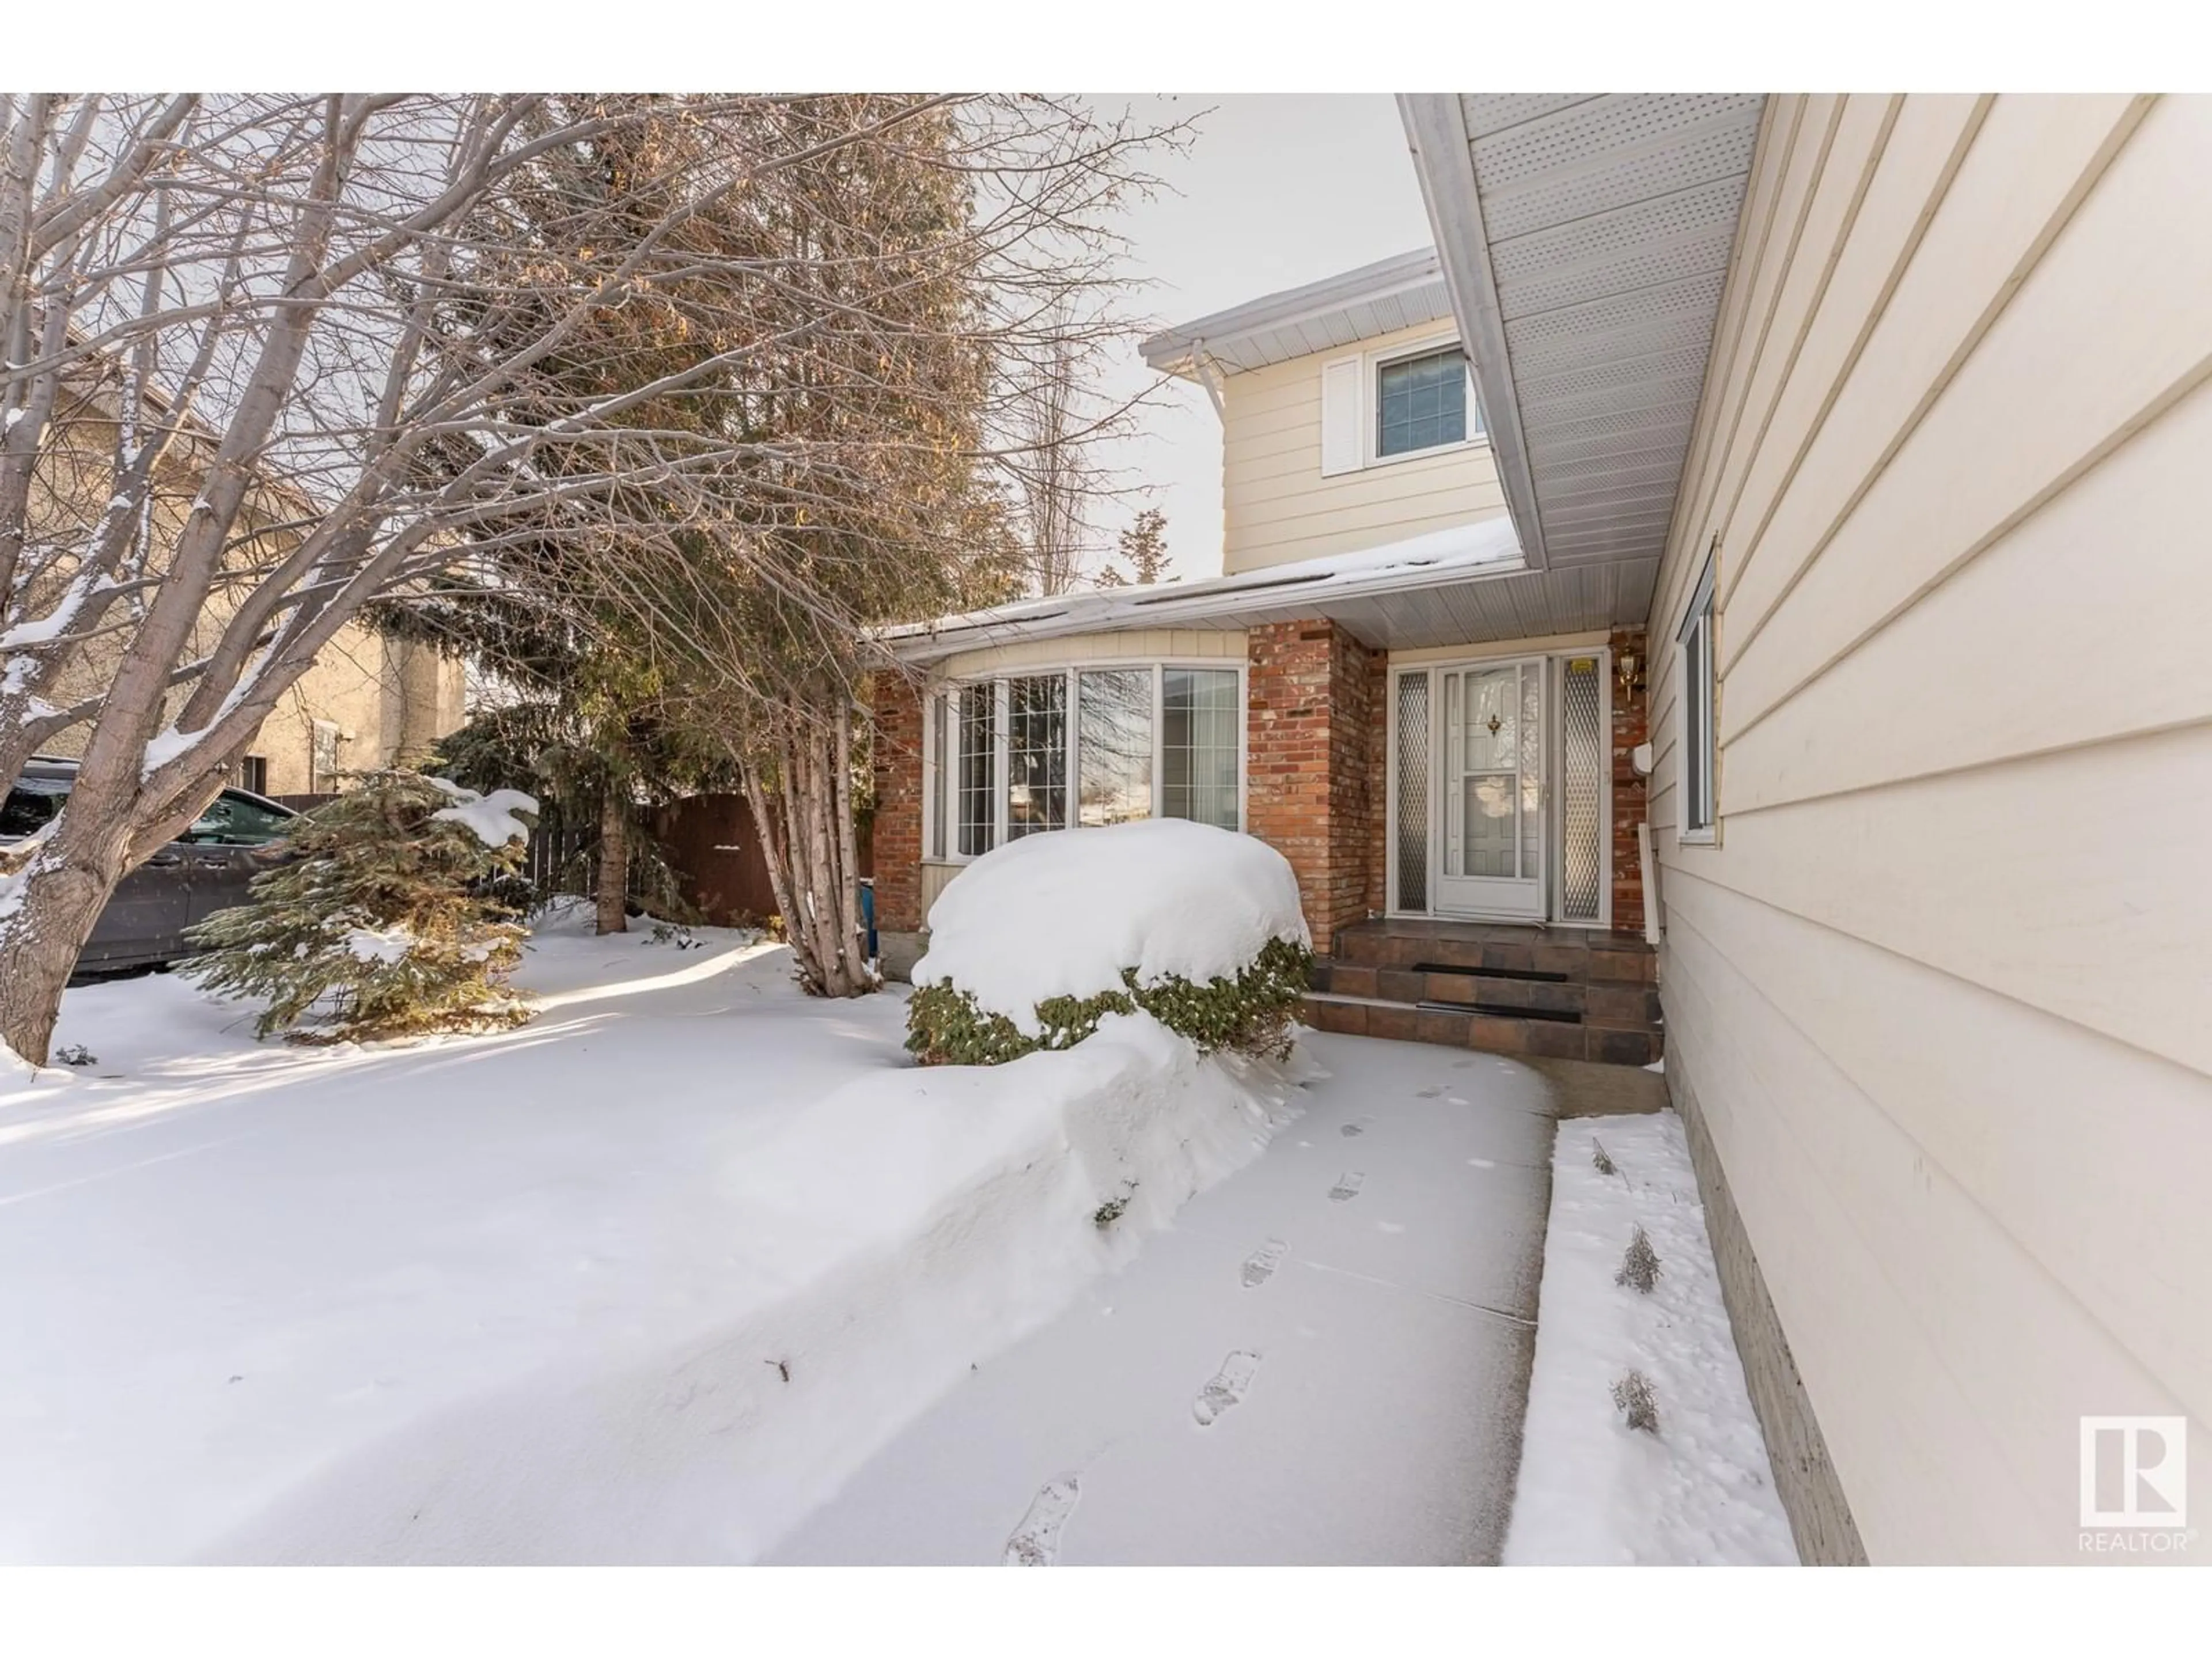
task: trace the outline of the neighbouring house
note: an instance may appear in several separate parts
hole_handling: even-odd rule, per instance
[[[233,779],[239,786],[262,793],[288,796],[333,793],[352,775],[423,753],[465,720],[465,668],[461,661],[417,641],[389,637],[355,622],[342,627],[268,716]],[[88,532],[106,504],[120,398],[112,381],[88,375],[57,411],[43,442],[31,498],[31,534],[59,541]],[[270,476],[246,504],[240,537],[289,547],[296,537],[289,526],[315,513],[314,502],[283,477]],[[58,708],[89,708],[112,678],[124,647],[120,635],[112,635],[82,647],[44,693]],[[151,515],[158,547],[179,530],[200,478],[192,465],[179,464],[155,475]],[[41,739],[40,752],[71,758],[80,755],[92,732],[88,720]],[[229,617],[233,595],[219,590],[201,620],[201,641],[211,644]],[[170,419],[167,404],[149,398],[149,416]],[[34,591],[23,608],[34,614],[49,600]],[[205,440],[189,424],[178,441],[188,444]],[[64,573],[56,569],[46,580],[58,584]]]
[[[2197,515],[2212,422],[2211,100],[2106,96],[1410,96],[1401,100],[1437,247],[1176,328],[1147,343],[1148,361],[1206,385],[1224,421],[1224,577],[1034,602],[908,631],[900,645],[920,678],[879,690],[878,881],[882,924],[910,950],[933,898],[969,860],[1012,836],[1161,811],[1246,829],[1291,860],[1324,962],[1312,1018],[1338,1029],[1601,1059],[1657,1045],[1690,1137],[1739,1344],[1802,1555],[1816,1561],[2189,1561],[2212,1489],[2212,915],[2200,877],[2212,791],[2212,575]],[[1648,964],[1663,1024],[1632,1004]]]

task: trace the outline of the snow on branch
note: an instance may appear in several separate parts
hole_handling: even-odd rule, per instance
[[[541,809],[538,799],[524,792],[503,787],[485,794],[459,787],[448,779],[432,777],[427,781],[453,799],[454,805],[432,813],[432,820],[454,822],[467,829],[488,847],[499,848],[516,839],[527,839],[532,826],[517,815],[526,813],[534,817]]]

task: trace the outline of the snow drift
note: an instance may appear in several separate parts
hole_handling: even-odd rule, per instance
[[[1114,1018],[1079,1050],[1037,1054],[1002,1067],[901,1071],[866,1076],[822,1098],[720,1179],[720,1236],[698,1243],[731,1253],[727,1297],[681,1340],[623,1346],[586,1366],[576,1357],[385,1438],[323,1471],[207,1553],[214,1560],[394,1562],[744,1561],[757,1557],[959,1377],[1054,1315],[1088,1279],[1120,1264],[1192,1195],[1255,1158],[1287,1113],[1288,1079],[1276,1068],[1232,1059],[1206,1059],[1148,1017]]]
[[[916,986],[950,982],[1031,1037],[1041,1032],[1036,1005],[1055,997],[1085,998],[1122,988],[1124,969],[1134,969],[1140,985],[1178,976],[1198,984],[1237,975],[1275,939],[1304,947],[1310,944],[1294,874],[1279,852],[1249,836],[1184,820],[1155,819],[1098,829],[1030,836],[1010,842],[970,865],[937,899],[929,915],[930,949],[912,971]]]

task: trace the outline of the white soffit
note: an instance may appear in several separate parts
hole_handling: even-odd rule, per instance
[[[1698,400],[1765,100],[1763,94],[1417,94],[1400,100],[1455,308],[1462,320],[1510,507],[1530,563],[1550,570],[1602,562],[1656,561],[1663,548]]]
[[[1144,362],[1157,372],[1194,377],[1199,355],[1223,374],[1233,374],[1334,349],[1455,314],[1436,252],[1422,248],[1290,290],[1273,294],[1157,333],[1142,343]]]
[[[883,630],[880,637],[902,661],[924,665],[962,653],[1016,642],[1159,629],[1218,630],[1324,617],[1342,624],[1365,645],[1395,649],[1529,637],[1641,623],[1650,607],[1656,561],[1591,563],[1539,572],[1524,568],[1510,520],[1494,516],[1356,552],[1291,562],[1208,580],[1068,593]]]

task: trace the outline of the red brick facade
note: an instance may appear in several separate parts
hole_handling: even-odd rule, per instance
[[[1614,629],[1609,641],[1615,678],[1612,690],[1612,783],[1613,836],[1612,927],[1617,931],[1641,931],[1644,923],[1644,904],[1638,830],[1646,818],[1648,783],[1635,769],[1632,754],[1648,737],[1647,649],[1645,631],[1638,629]],[[1625,657],[1632,653],[1637,665],[1633,688],[1624,694],[1618,672]]]
[[[905,677],[887,673],[876,676],[872,693],[874,722],[872,762],[875,796],[872,846],[877,927],[884,932],[915,932],[921,928],[921,874],[924,770],[922,712],[919,689]]]
[[[1328,952],[1336,929],[1387,911],[1388,672],[1386,653],[1368,649],[1334,623],[1308,620],[1252,627],[1248,635],[1247,829],[1285,854],[1293,867],[1317,951]],[[878,927],[890,933],[921,928],[922,712],[917,688],[902,676],[883,675],[875,684],[873,843]],[[1646,781],[1633,770],[1632,750],[1646,738],[1645,640],[1642,629],[1615,630],[1610,641],[1616,669],[1613,689],[1613,927],[1632,932],[1643,927],[1644,902],[1637,830],[1645,816]],[[1627,652],[1638,661],[1638,684],[1624,695],[1616,666]]]
[[[1247,829],[1285,854],[1293,867],[1316,950],[1328,951],[1336,928],[1364,919],[1379,905],[1382,766],[1382,659],[1333,623],[1314,620],[1254,626],[1249,632]]]

